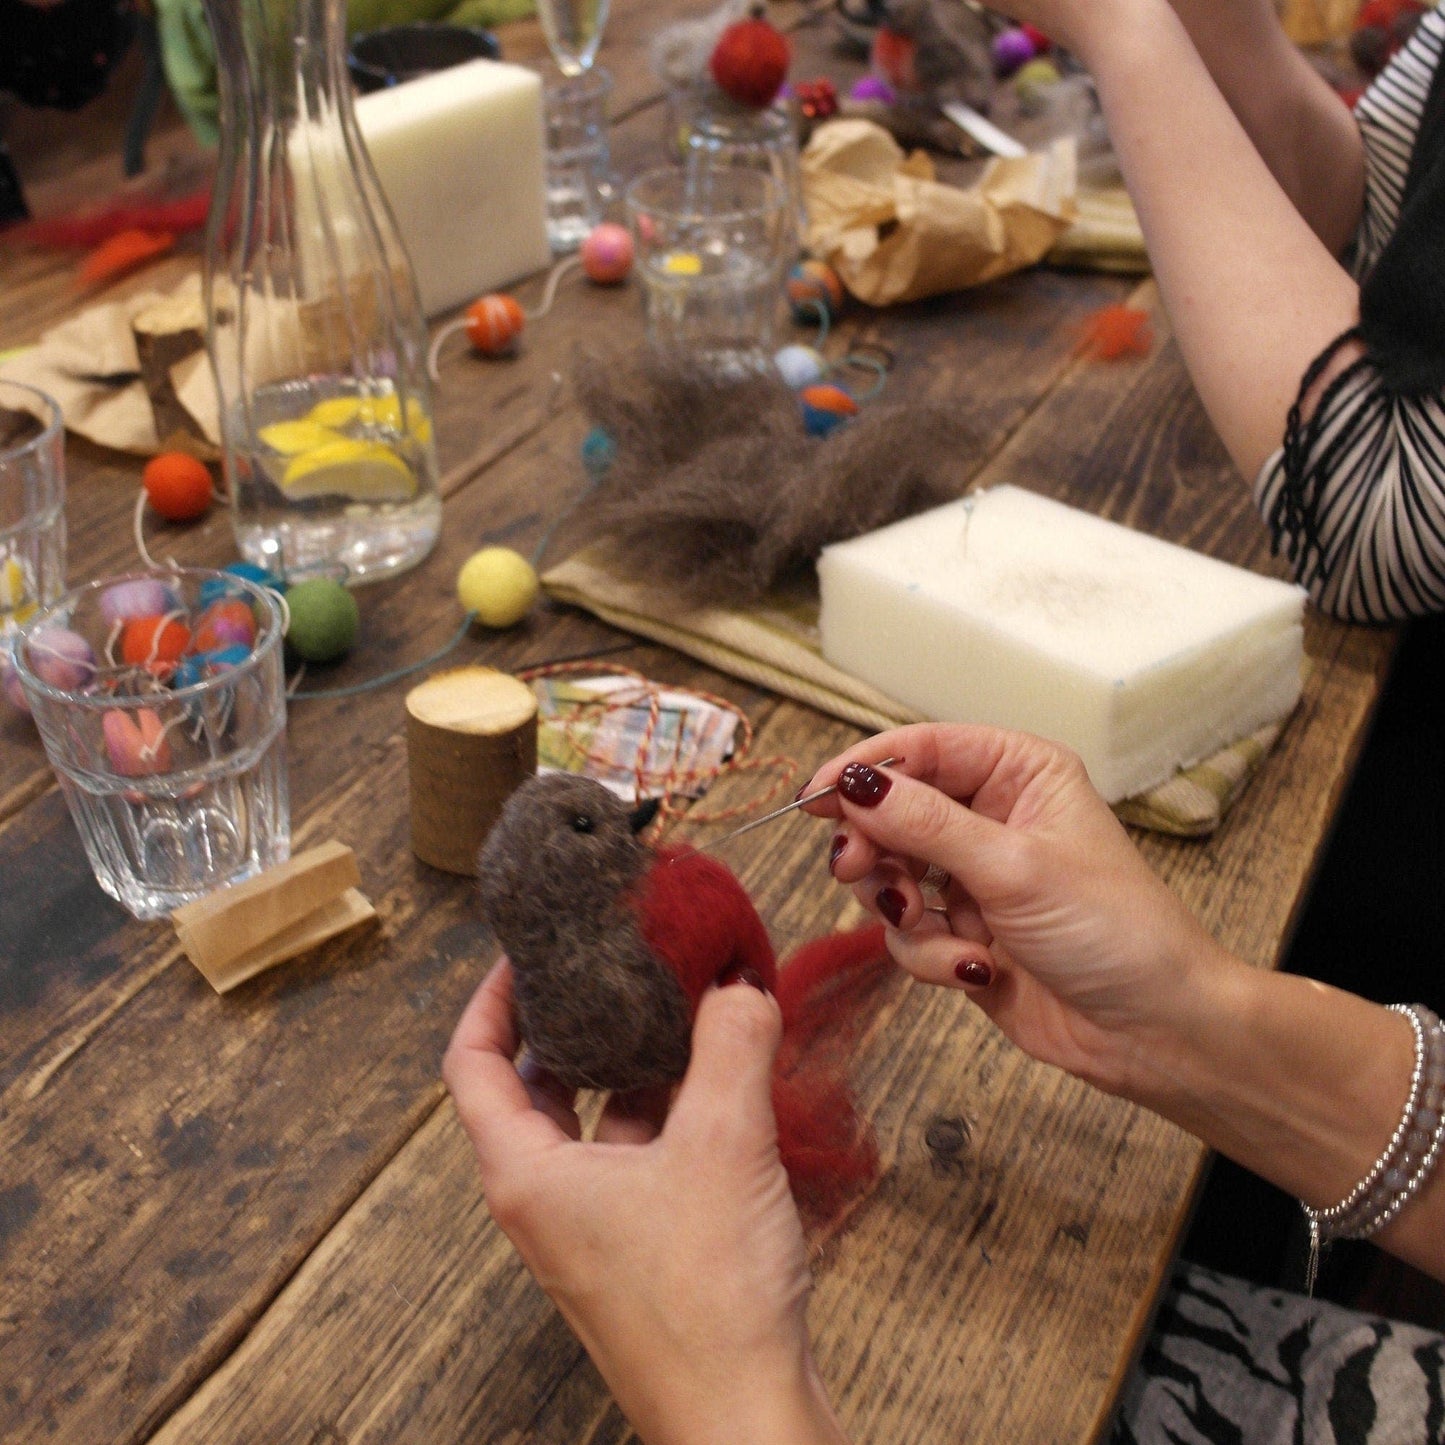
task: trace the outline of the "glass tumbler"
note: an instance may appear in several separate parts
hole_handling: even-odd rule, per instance
[[[28,620],[41,606],[57,597],[64,587],[66,536],[64,512],[64,451],[63,420],[58,404],[43,392],[19,383],[0,380],[0,639]]]
[[[94,581],[68,593],[33,617],[15,638],[14,665],[99,886],[140,919],[156,918],[218,888],[243,880],[287,858],[290,850],[281,602],[274,593],[228,573],[182,569]]]
[[[684,132],[687,164],[695,168],[739,167],[756,169],[769,176],[785,199],[793,217],[793,240],[800,249],[807,229],[796,126],[788,109],[776,107],[753,111],[718,100],[693,110]]]
[[[627,210],[636,248],[649,344],[656,350],[732,374],[769,367],[784,269],[792,248],[792,221],[785,199],[768,174],[745,168],[714,169],[677,165],[646,172],[627,188]]]
[[[604,214],[612,189],[607,107],[612,87],[611,75],[604,69],[594,68],[547,85],[544,90],[547,233],[554,255],[575,251]]]

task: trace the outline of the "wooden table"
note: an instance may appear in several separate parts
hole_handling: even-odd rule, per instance
[[[289,735],[296,846],[336,837],[354,846],[382,924],[218,998],[181,955],[169,926],[135,923],[97,890],[34,735],[11,715],[0,729],[0,1438],[92,1442],[614,1441],[630,1433],[580,1347],[489,1220],[438,1066],[451,1026],[494,951],[469,885],[419,864],[409,852],[400,685],[351,699],[295,705]],[[1097,1438],[1150,1317],[1206,1156],[1173,1127],[1025,1060],[954,995],[897,983],[858,1050],[858,1086],[883,1148],[883,1177],[847,1232],[819,1254],[812,1322],[822,1369],[848,1427],[874,1445],[940,1440],[1081,1442]],[[1190,388],[1151,283],[1041,270],[973,292],[879,314],[855,307],[843,330],[896,351],[893,394],[951,398],[977,427],[980,452],[958,470],[958,487],[1014,482],[1236,563],[1275,573],[1264,531]],[[453,581],[461,561],[484,540],[529,547],[582,479],[577,450],[585,425],[569,401],[547,413],[548,379],[582,336],[640,327],[636,294],[571,284],[515,362],[486,364],[454,352],[437,399],[447,514],[439,550],[412,576],[364,592],[362,644],[333,677],[345,684],[430,652],[457,626]],[[1201,843],[1140,836],[1145,855],[1228,946],[1265,967],[1277,963],[1387,666],[1393,638],[1310,617],[1306,695],[1280,744],[1217,834]],[[519,630],[470,638],[459,656],[509,668],[608,647],[650,676],[725,693],[749,712],[761,752],[784,752],[807,772],[857,731],[560,608],[543,608]],[[825,871],[826,836],[804,822],[763,831],[730,854],[782,949],[857,916]],[[79,442],[69,448],[72,579],[134,564],[127,526],[138,465]],[[616,75],[614,147],[624,174],[661,155],[663,107],[644,65],[655,5],[619,0],[602,57]],[[25,342],[76,303],[49,260],[8,254],[0,262],[0,347]],[[1127,300],[1151,309],[1158,342],[1147,360],[1107,367],[1075,358],[1075,324],[1100,304]],[[218,561],[234,555],[225,517],[158,541],[183,561]],[[799,14],[797,74],[840,73],[825,26]],[[953,1156],[929,1151],[925,1132],[938,1119],[966,1121],[970,1143]],[[511,57],[541,57],[534,29],[505,35]],[[714,801],[744,801],[757,781],[723,782]]]

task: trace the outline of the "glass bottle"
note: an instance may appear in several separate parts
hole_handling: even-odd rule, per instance
[[[414,275],[360,135],[344,61],[346,0],[204,0],[217,48],[222,139],[206,244],[205,290],[209,349],[219,394],[225,467],[239,547],[245,558],[288,576],[324,573],[355,582],[393,574],[419,562],[436,542],[441,518],[423,316]]]

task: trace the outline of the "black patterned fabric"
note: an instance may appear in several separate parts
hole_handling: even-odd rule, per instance
[[[1441,1445],[1445,1440],[1445,1336],[1296,1295],[1262,1288],[1193,1265],[1182,1267],[1164,1301],[1140,1363],[1126,1385],[1110,1445]]]

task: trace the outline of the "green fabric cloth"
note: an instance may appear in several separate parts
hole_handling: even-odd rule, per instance
[[[214,145],[218,139],[217,69],[214,48],[202,0],[155,0],[164,68],[170,88],[188,124],[203,144]],[[530,16],[535,11],[535,0],[348,0],[348,30],[353,34],[412,21],[435,21],[487,27]]]

